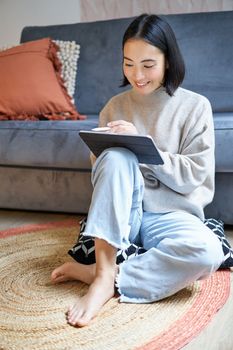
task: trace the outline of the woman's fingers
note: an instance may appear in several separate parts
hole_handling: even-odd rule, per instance
[[[138,132],[136,128],[132,123],[122,120],[116,120],[118,121],[113,121],[108,123],[107,126],[111,128],[110,132],[116,133],[127,134],[138,134]]]

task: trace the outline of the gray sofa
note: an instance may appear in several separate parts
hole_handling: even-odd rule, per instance
[[[0,208],[53,211],[59,212],[86,213],[90,202],[92,190],[90,179],[90,170],[89,151],[78,135],[80,129],[90,129],[98,125],[98,113],[110,97],[124,90],[119,87],[122,78],[121,71],[121,38],[132,18],[120,19],[86,23],[37,27],[27,27],[22,30],[21,42],[47,37],[63,40],[75,40],[81,47],[76,84],[75,102],[80,113],[88,115],[88,119],[84,121],[49,121],[27,122],[5,121],[0,123],[0,181],[1,185],[0,198]],[[175,32],[185,60],[187,71],[183,86],[206,96],[213,106],[216,141],[216,192],[213,202],[205,209],[206,217],[213,217],[222,219],[226,224],[233,224],[233,99],[233,11],[221,12],[169,15],[164,16],[172,26]]]

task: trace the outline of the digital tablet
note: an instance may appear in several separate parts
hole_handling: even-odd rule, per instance
[[[128,149],[132,151],[137,156],[139,163],[152,164],[163,164],[163,161],[155,144],[151,136],[116,134],[107,132],[86,131],[80,131],[79,134],[82,139],[97,158],[101,154],[103,150],[113,147],[123,147]]]

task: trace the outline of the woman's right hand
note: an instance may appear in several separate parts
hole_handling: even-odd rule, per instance
[[[110,127],[110,131],[107,131],[111,133],[123,134],[127,134],[138,135],[138,132],[135,126],[131,123],[124,120],[118,120],[107,123],[107,126]]]

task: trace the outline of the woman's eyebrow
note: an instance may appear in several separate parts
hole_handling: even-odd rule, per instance
[[[145,59],[140,62],[155,62],[157,60],[151,59]]]
[[[156,62],[156,60],[152,59],[145,59],[141,61],[141,63],[148,62]],[[128,60],[133,62],[133,60],[125,56],[124,55],[124,59]]]
[[[122,58],[129,60],[129,61],[133,61],[133,60],[125,56]]]

